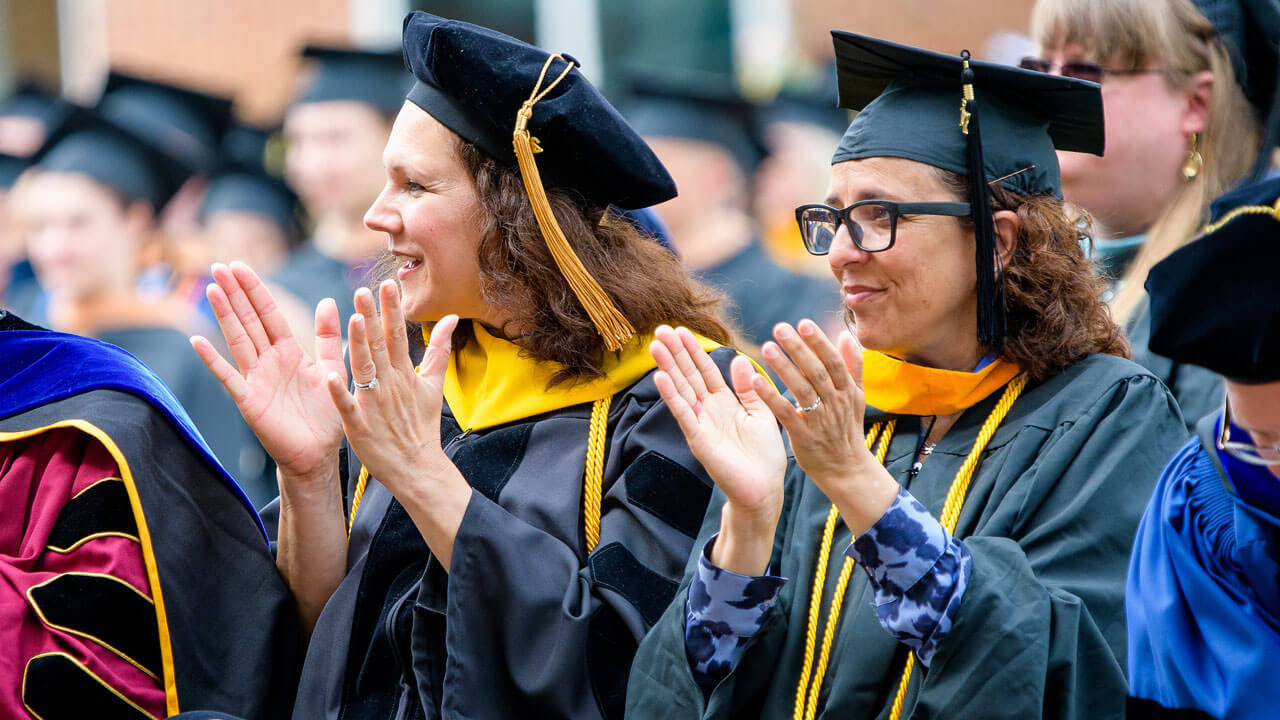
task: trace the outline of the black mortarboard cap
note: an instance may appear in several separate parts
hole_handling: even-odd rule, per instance
[[[213,214],[229,211],[242,212],[256,215],[273,223],[289,238],[295,237],[301,230],[298,197],[281,179],[268,174],[261,165],[256,166],[232,161],[221,167],[212,174],[200,211],[201,220],[205,221]]]
[[[627,96],[621,107],[623,114],[639,134],[645,137],[669,137],[684,138],[714,144],[725,148],[746,172],[752,173],[767,152],[759,131],[756,107],[734,90],[732,77],[683,69],[680,73],[630,72]]]
[[[416,80],[407,98],[441,123],[503,164],[517,166],[512,137],[518,111],[536,86],[549,53],[491,29],[415,11],[405,19],[403,39],[404,57]],[[534,106],[528,129],[544,150],[536,159],[545,187],[574,191],[599,208],[611,204],[627,210],[654,205],[677,195],[674,182],[648,146],[620,114],[576,68]],[[548,70],[544,86],[553,81],[565,67],[558,59]]]
[[[404,58],[416,79],[407,99],[464,139],[473,143],[499,162],[518,169],[541,232],[556,265],[595,326],[608,351],[617,351],[636,334],[634,328],[582,262],[559,226],[545,192],[552,187],[579,195],[594,207],[632,209],[654,205],[676,196],[675,184],[652,150],[579,70],[573,57],[551,54],[497,31],[416,11],[405,18],[402,38]]]
[[[184,165],[145,140],[92,110],[77,108],[47,137],[44,146],[32,157],[32,164],[46,171],[83,174],[117,191],[128,201],[145,201],[157,212],[164,207],[190,175]]]
[[[1211,221],[1202,235],[1153,267],[1145,284],[1150,296],[1151,330],[1149,345],[1152,352],[1179,362],[1199,365],[1238,382],[1261,383],[1280,381],[1280,283],[1276,282],[1276,268],[1280,266],[1280,178],[1241,187],[1220,197],[1212,204]]]
[[[183,163],[191,172],[203,174],[211,171],[218,161],[218,150],[222,136],[231,123],[232,100],[175,85],[112,71],[97,109],[103,116],[147,141]]]
[[[886,156],[913,160],[963,175],[969,179],[971,208],[990,208],[989,182],[995,182],[1022,196],[1045,194],[1062,197],[1056,149],[1101,155],[1105,144],[1101,94],[1097,84],[986,62],[931,51],[840,31],[833,32],[841,107],[859,111],[844,134],[832,162]],[[990,348],[1001,349],[1005,333],[1004,298],[996,289],[994,228],[991,212],[974,212],[979,339]]]
[[[372,105],[385,115],[394,115],[403,103],[412,79],[405,71],[403,57],[399,50],[393,49],[384,51],[312,45],[303,50],[302,57],[313,62],[315,71],[294,101],[300,103],[335,101],[357,101]]]
[[[18,178],[26,169],[29,165],[29,159],[3,153],[0,153],[0,190],[6,190],[12,187],[16,182]]]

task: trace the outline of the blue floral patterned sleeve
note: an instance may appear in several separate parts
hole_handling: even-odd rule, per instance
[[[870,530],[855,540],[845,552],[867,570],[872,585],[880,623],[896,639],[912,648],[921,664],[928,666],[941,641],[951,628],[972,570],[972,558],[964,544],[950,535],[923,506],[903,488],[892,505]]]
[[[774,576],[748,577],[715,567],[709,559],[716,537],[711,537],[700,555],[697,570],[691,582],[686,609],[685,642],[687,655],[694,679],[705,694],[709,695],[714,688],[730,671],[742,654],[746,644],[763,623],[767,613],[773,606],[786,579]]]

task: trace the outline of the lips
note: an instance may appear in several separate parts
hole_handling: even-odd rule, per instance
[[[863,304],[877,297],[883,293],[883,289],[862,285],[847,285],[843,287],[845,304],[850,307]]]

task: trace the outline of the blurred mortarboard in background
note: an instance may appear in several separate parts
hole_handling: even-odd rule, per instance
[[[1003,295],[997,290],[994,272],[995,239],[988,183],[995,182],[1020,195],[1048,194],[1062,198],[1056,149],[1101,155],[1105,147],[1102,102],[1098,84],[1006,66],[944,54],[841,31],[833,31],[841,106],[858,112],[838,146],[832,163],[871,157],[901,157],[957,173],[969,178],[969,199],[975,226],[979,340],[992,349],[1002,348],[1006,322]],[[965,103],[966,85],[971,87],[971,99]]]
[[[1264,383],[1280,381],[1280,283],[1275,280],[1280,263],[1280,178],[1241,187],[1220,197],[1212,205],[1210,223],[1199,238],[1176,251],[1153,267],[1146,282],[1151,307],[1150,351],[1175,361],[1201,366],[1241,383]]]
[[[580,195],[592,207],[603,209],[610,205],[626,210],[651,206],[676,196],[676,187],[669,174],[646,143],[578,69],[572,56],[555,55],[491,29],[415,11],[404,19],[402,43],[404,58],[416,80],[406,98],[466,141],[473,143],[501,164],[518,169],[543,236],[559,269],[611,352],[620,349],[636,332],[581,262],[557,222],[545,193],[549,187]]]
[[[30,164],[29,159],[7,154],[0,153],[0,190],[7,190],[13,187],[19,177],[26,169]]]
[[[241,212],[255,215],[276,225],[291,243],[301,238],[302,232],[298,197],[281,179],[268,174],[261,165],[254,166],[236,162],[228,162],[210,175],[208,188],[200,209],[200,220],[205,223],[212,216],[222,212]]]
[[[283,176],[285,150],[281,132],[278,128],[266,128],[239,123],[230,128],[223,137],[220,152],[222,164],[235,163],[250,166],[258,166],[274,177]]]
[[[42,121],[48,128],[58,124],[71,107],[69,103],[34,80],[25,79],[18,82],[12,92],[0,102],[0,116],[17,116],[33,118]]]
[[[329,46],[310,45],[303,50],[302,57],[311,62],[314,72],[306,81],[302,90],[294,100],[294,104],[336,101],[357,101],[372,105],[385,115],[392,116],[399,112],[412,79],[405,69],[403,55],[399,50],[367,50]]]
[[[1280,143],[1280,0],[1192,0],[1197,9],[1211,22],[1227,48],[1236,80],[1255,109],[1263,126],[1263,139],[1258,158],[1246,182],[1251,182],[1262,178],[1269,169],[1274,148]]]
[[[790,122],[820,127],[842,135],[849,125],[851,114],[839,105],[836,76],[834,65],[825,67],[817,82],[809,86],[785,85],[772,100],[760,107],[759,112],[760,122],[765,125]]]
[[[232,100],[172,84],[112,71],[97,108],[104,117],[147,141],[184,164],[192,173],[207,174],[216,166],[221,138],[231,123]]]
[[[636,70],[627,74],[625,98],[620,104],[624,115],[642,137],[670,137],[688,139],[717,145],[727,150],[747,174],[752,173],[767,153],[760,129],[755,105],[736,91],[731,77],[689,70],[661,74],[657,72]]]
[[[191,175],[185,165],[137,135],[92,110],[77,108],[47,137],[44,145],[32,158],[32,164],[44,171],[82,174],[117,191],[127,202],[146,201],[158,213]]]

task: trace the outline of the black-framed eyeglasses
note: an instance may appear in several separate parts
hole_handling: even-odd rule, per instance
[[[934,215],[960,217],[970,216],[970,204],[966,202],[927,202],[905,203],[883,200],[865,200],[840,209],[823,204],[807,204],[796,208],[796,217],[806,249],[813,255],[825,255],[829,253],[832,243],[841,223],[845,223],[854,244],[864,252],[879,252],[887,250],[894,245],[898,218],[903,215]]]
[[[1107,76],[1123,76],[1164,72],[1160,69],[1145,69],[1119,70],[1107,68],[1092,62],[1074,60],[1058,64],[1040,58],[1028,56],[1023,58],[1019,63],[1020,68],[1053,75],[1055,68],[1063,76],[1097,83],[1101,83]]]
[[[1216,444],[1218,448],[1247,463],[1262,466],[1273,466],[1280,465],[1280,445],[1264,446],[1230,440],[1230,430],[1231,422],[1229,410],[1229,402],[1224,401],[1222,425]]]

